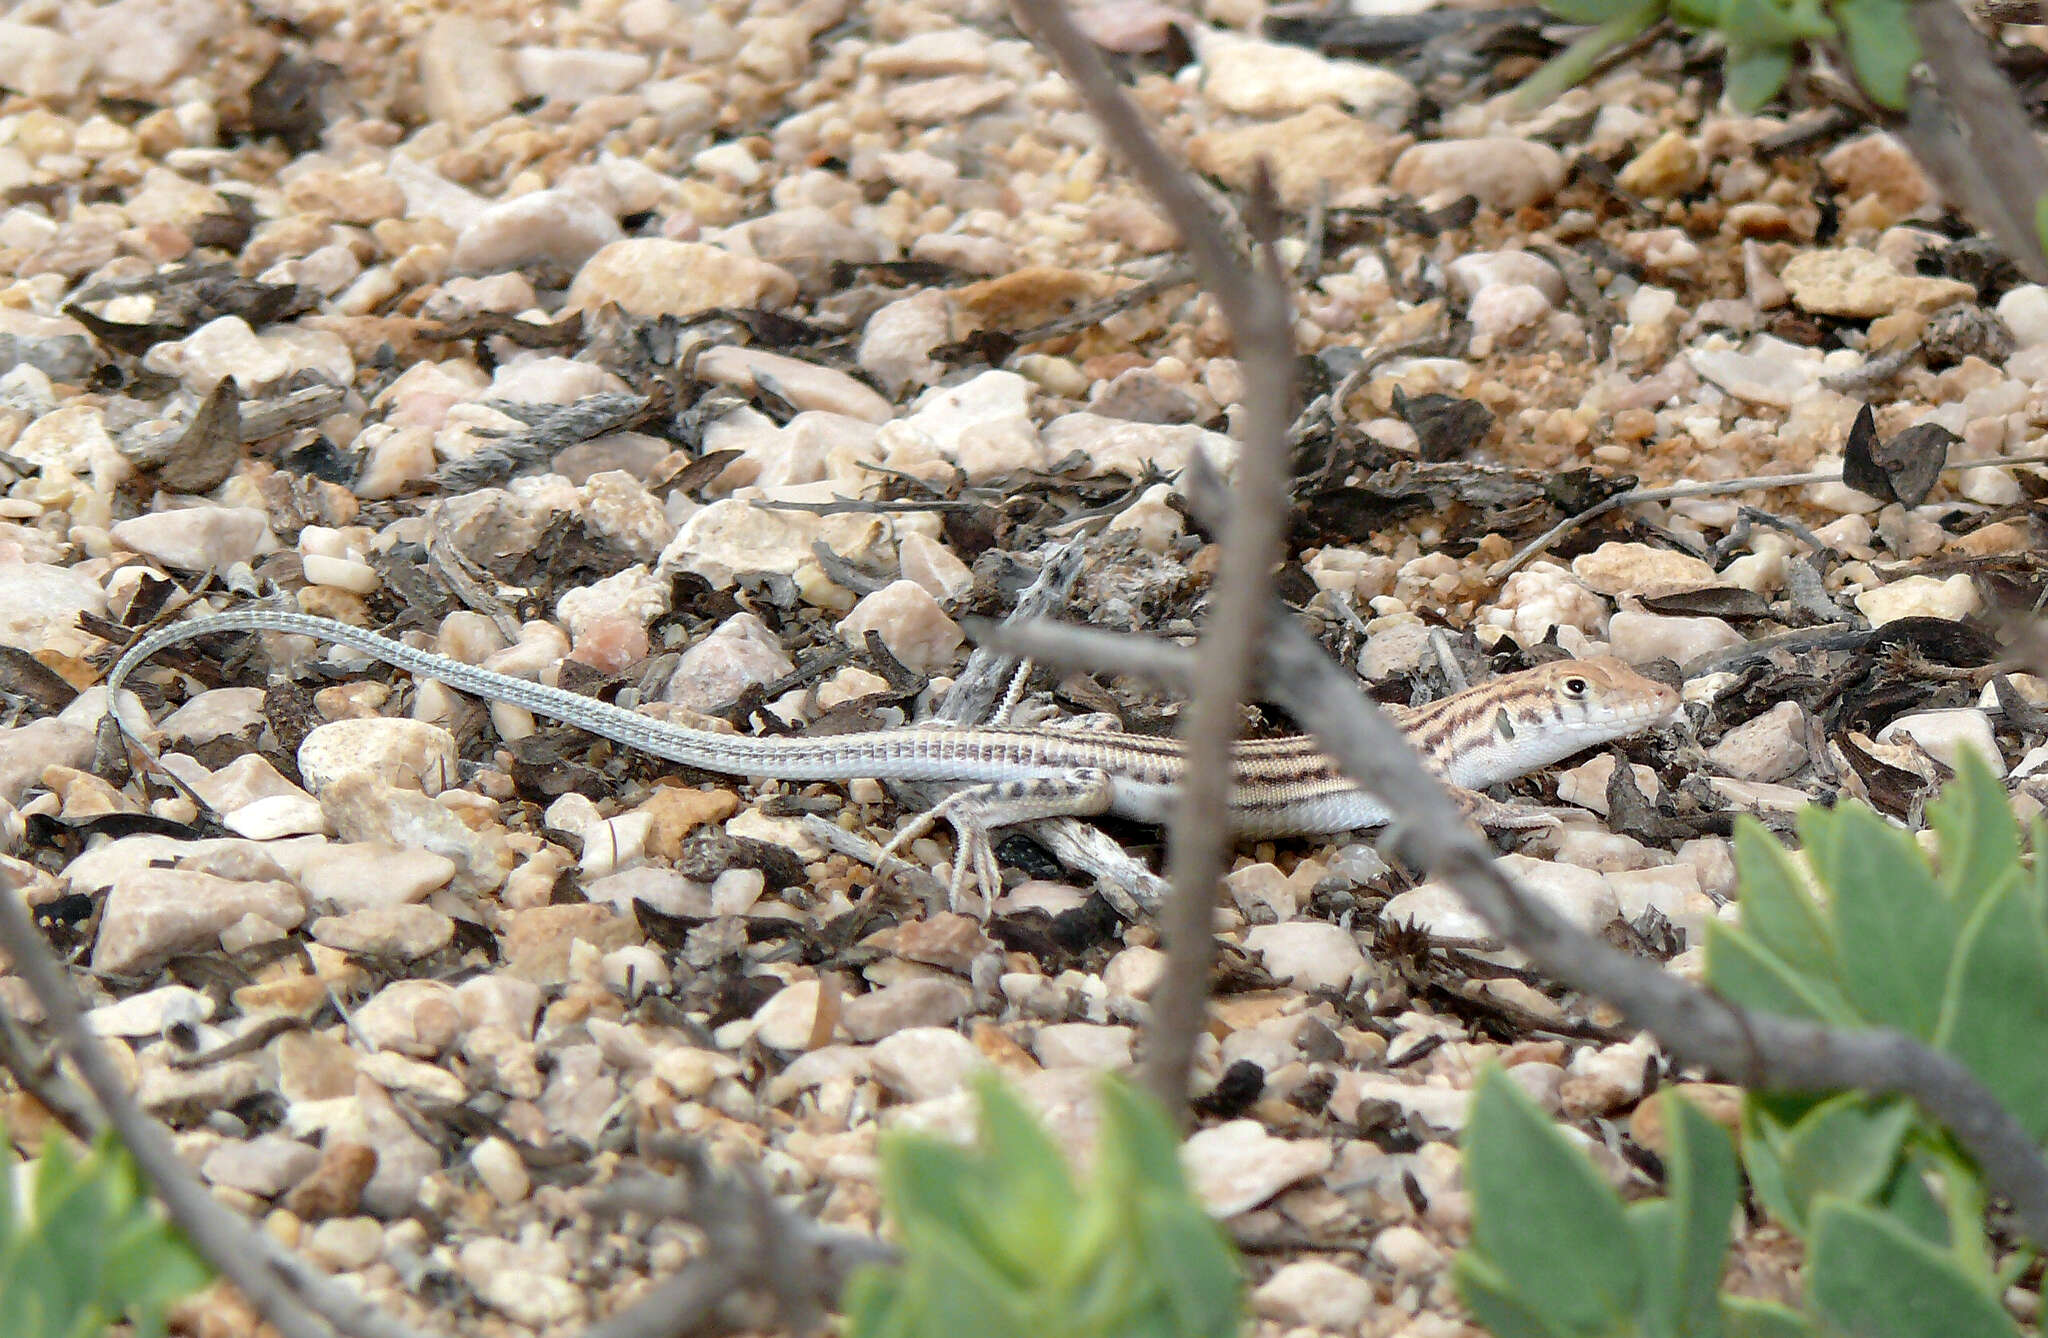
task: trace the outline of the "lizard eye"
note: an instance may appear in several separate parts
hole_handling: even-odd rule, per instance
[[[1566,696],[1576,699],[1585,697],[1589,691],[1590,685],[1585,677],[1574,676],[1563,679],[1562,686]]]

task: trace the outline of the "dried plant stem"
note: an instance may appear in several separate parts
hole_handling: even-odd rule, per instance
[[[1221,532],[1222,555],[1212,610],[1203,637],[1202,671],[1193,691],[1184,735],[1191,758],[1213,761],[1190,766],[1169,825],[1168,875],[1174,890],[1161,920],[1169,965],[1153,999],[1144,1070],[1147,1086],[1178,1120],[1184,1120],[1194,1046],[1205,1012],[1213,951],[1212,915],[1230,836],[1226,797],[1232,780],[1229,756],[1268,598],[1271,569],[1280,557],[1287,482],[1284,440],[1291,419],[1293,378],[1291,302],[1269,254],[1258,268],[1244,264],[1186,170],[1165,153],[1098,54],[1055,0],[1017,0],[1021,18],[1055,56],[1116,149],[1178,228],[1201,275],[1232,329],[1247,385],[1236,479],[1238,502]]]
[[[1676,484],[1657,488],[1637,488],[1622,492],[1560,521],[1489,572],[1488,579],[1498,583],[1562,537],[1610,511],[1629,505],[1700,497],[1738,495],[1745,492],[1843,481],[1842,471],[1834,470]],[[1990,457],[1944,464],[1940,472],[1951,473],[1979,469],[2048,464],[2048,453]]]

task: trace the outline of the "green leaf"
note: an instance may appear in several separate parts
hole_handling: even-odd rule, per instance
[[[1977,1075],[2039,1142],[2048,1139],[2048,933],[2016,878],[2007,878],[2002,889],[1978,905],[1958,944],[1949,985],[1949,1006],[1934,1037],[1940,1048],[1956,1056]]]
[[[1189,1338],[1230,1338],[1237,1332],[1244,1283],[1227,1237],[1218,1223],[1190,1202],[1148,1198],[1139,1204],[1138,1223],[1139,1242],[1150,1276],[1159,1293],[1154,1309],[1171,1320],[1171,1332]]]
[[[1922,54],[1903,0],[1837,0],[1835,12],[1845,35],[1849,59],[1859,85],[1874,102],[1900,112],[1906,108],[1910,73]]]
[[[1642,0],[1543,0],[1543,8],[1566,22],[1591,25],[1607,23],[1643,8]]]
[[[1463,1142],[1466,1181],[1473,1200],[1472,1249],[1490,1264],[1543,1324],[1562,1333],[1597,1334],[1618,1331],[1635,1314],[1641,1283],[1635,1240],[1616,1195],[1510,1077],[1490,1067],[1478,1081]]]
[[[1894,1025],[1921,1039],[1931,1039],[1937,1028],[1959,926],[1954,908],[1942,897],[1923,856],[1911,838],[1862,805],[1849,804],[1832,814],[1830,837],[1807,847],[1818,879],[1830,897],[1846,994],[1865,1019]],[[1823,827],[1817,821],[1802,824],[1803,831]]]
[[[1724,0],[1718,25],[1733,50],[1735,46],[1788,49],[1800,41],[1828,39],[1836,35],[1836,29],[1817,0]]]
[[[1813,1322],[1804,1314],[1779,1304],[1752,1297],[1724,1294],[1719,1297],[1725,1338],[1812,1338],[1815,1332]]]
[[[1663,16],[1664,0],[1648,0],[1601,23],[1599,27],[1577,39],[1523,82],[1516,91],[1515,104],[1525,111],[1538,108],[1581,82],[1594,70],[1609,51],[1646,31]]]
[[[1717,1333],[1719,1312],[1716,1293],[1730,1239],[1732,1218],[1741,1190],[1734,1147],[1726,1132],[1691,1103],[1669,1092],[1661,1096],[1669,1140],[1666,1158],[1667,1200],[1673,1211],[1671,1253],[1660,1267],[1652,1262],[1650,1271],[1669,1273],[1675,1303],[1673,1332],[1686,1338]]]
[[[1730,1001],[1756,1011],[1827,1022],[1840,1026],[1857,1024],[1856,1011],[1830,978],[1797,970],[1769,950],[1747,927],[1710,919],[1706,927],[1706,977],[1710,987]],[[1743,914],[1749,914],[1746,899]]]
[[[1777,1149],[1783,1168],[1785,1190],[1796,1214],[1789,1225],[1811,1224],[1819,1197],[1827,1194],[1858,1203],[1873,1198],[1891,1178],[1917,1111],[1902,1098],[1873,1099],[1860,1092],[1846,1092],[1827,1099],[1791,1129]]]
[[[1839,954],[1832,927],[1794,856],[1759,822],[1745,816],[1737,821],[1734,838],[1736,868],[1740,887],[1741,925],[1761,946],[1799,976],[1831,981],[1837,977]]]
[[[1726,57],[1722,57],[1722,68],[1731,103],[1742,115],[1754,115],[1765,108],[1784,86],[1792,71],[1792,47],[1740,47],[1731,41]]]
[[[1461,1252],[1453,1262],[1452,1274],[1460,1299],[1478,1322],[1495,1338],[1576,1338],[1576,1334],[1552,1329],[1537,1315],[1497,1269],[1470,1249]]]
[[[1927,806],[1926,818],[1939,837],[1939,885],[1947,900],[1965,915],[2023,873],[2021,833],[2004,786],[1975,748],[1962,750],[1955,777],[1943,787],[1940,797]],[[1911,38],[1902,6],[1893,19]],[[1889,8],[1895,0],[1879,0]]]
[[[2012,1338],[2017,1330],[1995,1297],[1960,1268],[1952,1258],[1870,1208],[1831,1199],[1818,1207],[1808,1265],[1808,1286],[1812,1302],[1825,1322],[1841,1332],[1864,1338]]]
[[[984,1155],[982,1162],[988,1173],[987,1202],[1002,1205],[999,1214],[979,1214],[980,1230],[989,1234],[991,1245],[1001,1253],[1003,1266],[1016,1276],[1027,1276],[1035,1263],[1062,1256],[1080,1206],[1078,1192],[1062,1154],[1020,1100],[991,1073],[978,1084]]]

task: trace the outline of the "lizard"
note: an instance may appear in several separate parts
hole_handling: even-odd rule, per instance
[[[1110,815],[1163,824],[1189,759],[1176,738],[1042,726],[902,727],[827,736],[746,736],[692,728],[549,685],[497,673],[337,620],[271,609],[239,609],[169,623],[139,636],[118,658],[106,678],[109,723],[119,690],[143,663],[170,645],[216,633],[268,631],[338,644],[419,677],[491,701],[517,706],[663,760],[723,774],[793,781],[871,779],[949,783],[963,787],[903,826],[883,850],[890,855],[944,819],[956,831],[953,901],[971,867],[989,899],[1000,886],[991,837],[993,829],[1046,818]],[[1530,827],[1554,823],[1554,813],[1516,810],[1477,791],[1662,724],[1679,709],[1679,692],[1610,656],[1558,661],[1499,677],[1418,707],[1386,707],[1430,770],[1490,827]],[[1385,825],[1394,817],[1374,796],[1344,775],[1308,734],[1239,741],[1233,749],[1229,817],[1239,836],[1326,835]]]

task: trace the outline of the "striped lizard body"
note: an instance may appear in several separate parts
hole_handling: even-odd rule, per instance
[[[569,691],[496,673],[334,620],[287,612],[244,608],[173,623],[142,636],[119,657],[107,679],[109,702],[142,663],[172,644],[220,632],[263,631],[300,635],[348,647],[379,661],[489,701],[515,705],[664,760],[726,774],[793,781],[865,779],[958,783],[966,787],[908,826],[889,844],[892,851],[943,817],[962,837],[956,876],[972,864],[987,889],[998,888],[988,830],[1043,817],[1111,815],[1163,823],[1189,760],[1177,739],[1047,727],[907,727],[824,737],[727,735],[664,721]],[[1646,731],[1668,719],[1678,707],[1677,691],[1609,658],[1555,662],[1495,679],[1419,708],[1388,708],[1432,772],[1461,791],[1475,790],[1523,775],[1584,750]],[[1230,811],[1235,830],[1246,836],[1327,834],[1383,825],[1391,816],[1380,802],[1344,776],[1308,735],[1242,741],[1234,748]]]

